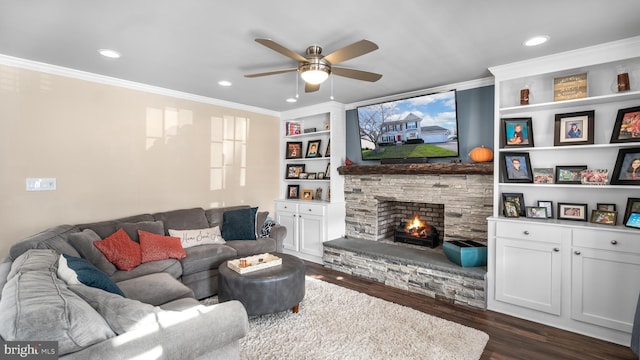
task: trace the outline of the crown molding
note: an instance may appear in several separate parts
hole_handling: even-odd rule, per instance
[[[280,112],[252,106],[217,99],[169,89],[126,80],[73,69],[30,60],[0,54],[0,64],[54,75],[77,79],[106,85],[110,85],[129,89],[192,101],[239,110],[246,111],[278,117],[280,116]]]

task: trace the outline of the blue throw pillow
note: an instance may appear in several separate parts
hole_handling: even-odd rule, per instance
[[[84,259],[63,254],[67,262],[68,267],[74,271],[77,275],[78,281],[85,285],[101,289],[125,297],[124,293],[121,290],[105,273],[98,269],[88,261]]]
[[[244,208],[236,210],[226,211],[223,215],[222,236],[225,241],[234,240],[256,240],[256,215],[258,207],[252,208]]]

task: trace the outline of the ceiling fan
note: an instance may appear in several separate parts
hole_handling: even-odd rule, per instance
[[[320,84],[326,80],[330,74],[366,81],[374,82],[380,79],[383,75],[375,73],[359,70],[334,66],[334,65],[368,53],[379,48],[376,44],[367,40],[361,40],[352,44],[339,49],[327,55],[322,55],[322,47],[315,45],[309,46],[306,51],[304,56],[292,51],[270,39],[257,38],[255,41],[273,50],[298,62],[298,66],[290,68],[261,73],[249,74],[245,75],[245,77],[251,78],[298,71],[305,82],[305,92],[314,92],[319,90]]]

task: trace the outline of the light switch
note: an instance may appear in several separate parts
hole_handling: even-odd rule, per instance
[[[56,178],[26,178],[26,191],[52,191],[56,190]]]

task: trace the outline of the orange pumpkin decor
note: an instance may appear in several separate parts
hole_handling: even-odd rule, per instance
[[[493,152],[491,149],[485,148],[483,144],[482,146],[472,149],[469,155],[472,161],[477,162],[489,162],[493,160]]]

